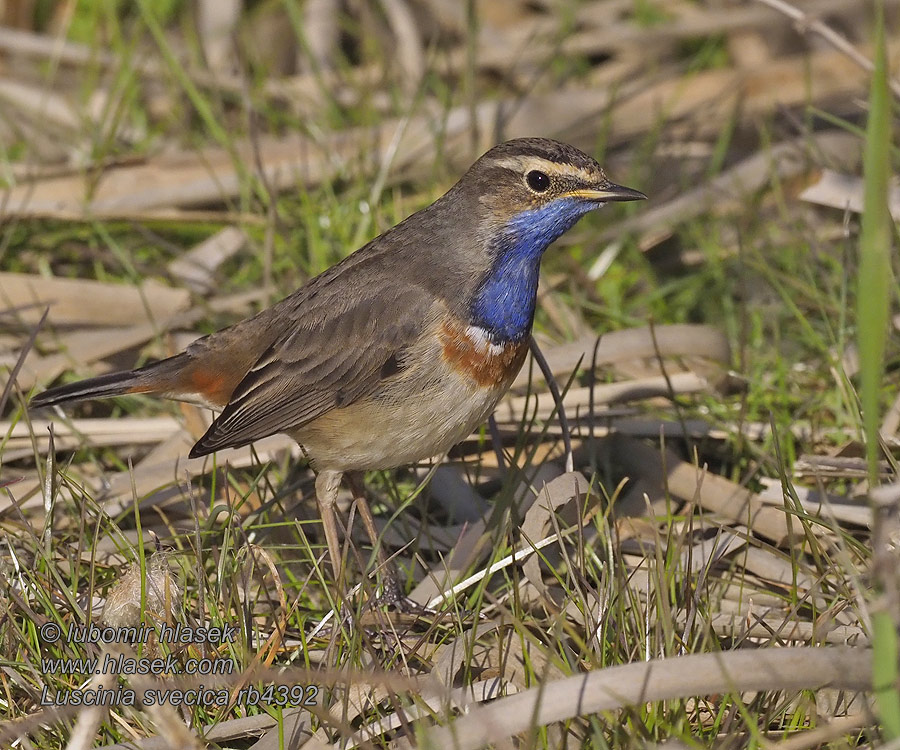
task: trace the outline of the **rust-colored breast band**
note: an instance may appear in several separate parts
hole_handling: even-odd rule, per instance
[[[454,370],[463,374],[483,387],[495,387],[512,379],[521,367],[528,349],[527,340],[507,343],[499,347],[478,340],[470,336],[465,326],[447,317],[442,323],[439,332],[443,358]]]

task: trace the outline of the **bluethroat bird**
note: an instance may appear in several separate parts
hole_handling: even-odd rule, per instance
[[[334,506],[342,474],[397,467],[445,453],[489,416],[525,361],[535,309],[540,263],[544,250],[588,212],[609,202],[645,199],[643,193],[611,183],[595,160],[572,146],[548,139],[526,138],[505,142],[484,153],[446,194],[393,227],[270,308],[242,322],[197,340],[180,354],[131,371],[108,374],[44,391],[30,402],[33,407],[140,392],[197,404],[221,412],[190,451],[190,458],[245,445],[275,433],[287,433],[301,444],[317,474],[316,491],[335,579],[340,582],[341,560]],[[377,549],[377,532],[361,493],[356,500],[367,531]]]

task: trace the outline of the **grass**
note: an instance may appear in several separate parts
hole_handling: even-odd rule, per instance
[[[880,406],[891,292],[891,248],[892,220],[885,201],[888,185],[888,157],[891,142],[890,123],[890,105],[884,32],[883,7],[879,6],[874,72],[869,100],[870,107],[865,158],[865,207],[860,237],[860,261],[857,315],[858,319],[861,368],[860,398],[870,485],[874,488],[879,484],[878,465],[881,457]],[[876,596],[872,616],[874,669],[873,677],[879,715],[887,737],[894,739],[900,737],[900,701],[898,661],[900,654],[896,616],[886,604],[891,590],[895,588],[892,564],[878,561],[885,551],[876,548]],[[885,522],[884,511],[873,502],[874,536],[883,545],[885,530],[879,527]]]
[[[186,479],[183,447],[165,455],[171,467],[148,485],[140,472],[151,448],[118,445],[60,450],[51,465],[36,440],[31,455],[13,454],[11,429],[0,447],[1,481],[51,477],[27,495],[8,485],[0,557],[0,702],[4,743],[27,724],[28,743],[43,750],[65,746],[88,712],[71,706],[48,718],[36,701],[44,685],[54,694],[84,686],[94,675],[47,674],[40,659],[94,656],[99,649],[42,638],[41,624],[88,623],[138,566],[137,608],[150,611],[147,570],[169,570],[171,588],[184,592],[174,616],[192,624],[238,624],[238,640],[219,647],[173,648],[178,661],[203,655],[233,660],[238,671],[215,682],[234,696],[241,685],[314,684],[322,687],[316,710],[297,714],[304,730],[335,744],[383,718],[395,725],[364,740],[374,747],[395,747],[459,716],[461,703],[482,691],[495,699],[547,685],[550,702],[562,679],[654,659],[799,644],[874,643],[877,664],[893,664],[891,610],[870,611],[872,552],[877,532],[801,503],[810,489],[845,497],[861,490],[854,475],[798,477],[792,468],[799,457],[857,456],[864,424],[871,473],[880,420],[897,388],[896,349],[890,339],[859,337],[860,377],[849,366],[848,347],[859,333],[884,331],[890,306],[891,227],[882,199],[893,159],[884,67],[873,77],[865,167],[867,202],[860,232],[854,216],[801,203],[794,183],[773,174],[725,211],[714,205],[670,226],[663,241],[622,229],[617,260],[598,280],[586,275],[606,249],[596,238],[799,131],[814,155],[817,111],[859,133],[864,117],[831,101],[806,101],[748,122],[737,109],[711,140],[691,136],[691,123],[662,117],[623,144],[607,118],[582,145],[596,146],[613,179],[649,192],[647,206],[611,206],[581,222],[546,258],[543,271],[551,289],[540,305],[535,332],[547,346],[586,334],[646,325],[707,324],[725,332],[736,377],[732,387],[618,404],[625,416],[650,426],[660,419],[677,430],[616,447],[615,438],[590,439],[576,412],[577,463],[592,491],[572,499],[559,480],[556,512],[518,508],[527,487],[561,471],[554,421],[535,417],[536,402],[501,426],[509,471],[499,470],[487,431],[456,452],[466,459],[456,477],[490,508],[480,555],[462,561],[454,580],[483,573],[439,613],[417,619],[352,602],[354,622],[314,629],[335,607],[309,470],[284,450],[238,467],[216,463]],[[323,82],[315,107],[273,97],[265,89],[277,76],[254,72],[240,93],[211,85],[188,60],[201,59],[187,7],[141,3],[129,10],[116,3],[75,3],[70,39],[108,38],[110,53],[129,63],[109,71],[95,61],[78,71],[77,100],[85,106],[95,85],[111,92],[99,122],[66,134],[71,144],[88,144],[92,164],[123,156],[155,160],[162,146],[222,147],[236,167],[240,187],[224,209],[258,217],[244,226],[248,246],[216,270],[216,294],[192,297],[197,333],[215,330],[279,298],[442,193],[459,176],[449,145],[373,186],[372,159],[364,157],[325,181],[278,193],[237,153],[240,140],[301,131],[315,138],[418,114],[424,102],[449,108],[492,97],[538,97],[550,90],[582,86],[605,62],[558,49],[576,25],[575,5],[563,14],[553,56],[536,62],[525,55],[513,71],[537,67],[533,91],[481,68],[450,72],[449,43],[435,36],[418,97],[411,103],[390,68],[381,17],[347,21],[349,57],[336,63],[350,81],[358,66],[372,65],[382,73],[377,86],[344,85],[342,94]],[[520,741],[526,747],[628,747],[678,740],[692,747],[764,747],[868,708],[869,693],[824,689],[741,690],[637,701],[612,711],[574,713],[545,726],[534,720]],[[17,218],[0,225],[1,270],[133,284],[152,277],[177,286],[165,266],[222,226],[207,220]],[[421,485],[423,473],[405,469],[366,477],[386,548],[396,559],[408,592],[463,552],[472,524]],[[97,746],[160,734],[174,742],[180,725],[208,729],[217,747],[250,747],[261,730],[287,745],[295,717],[272,697],[261,702],[186,707],[181,714],[115,707],[97,719]],[[727,67],[735,53],[725,31],[676,43],[651,66],[656,76],[675,74],[685,88],[702,72]],[[711,512],[700,489],[716,476],[766,495],[791,534],[775,540],[754,520]],[[678,459],[710,473],[688,496],[617,455],[636,451],[649,446],[668,471]],[[195,421],[198,415],[168,403],[132,398],[79,407],[74,414],[123,420],[164,414]],[[368,597],[374,595],[374,560],[356,524],[345,556]],[[817,746],[880,746],[880,726],[865,716]],[[894,671],[885,672],[877,706],[886,740],[900,735]],[[261,3],[240,22],[246,34],[254,13],[282,19],[295,37],[303,24],[298,6]],[[39,158],[39,126],[1,145],[8,162]],[[665,28],[671,17],[658,3],[640,2],[631,10],[636,27]],[[621,363],[598,372],[598,385],[657,373],[659,367]],[[117,354],[118,367],[163,354],[172,344],[162,332],[146,347]],[[20,392],[3,417],[13,422],[33,419]],[[40,330],[36,347],[47,356],[66,331]],[[666,360],[667,374],[699,367],[687,353]],[[555,534],[529,561],[503,562],[518,551]],[[679,435],[696,418],[725,436]],[[218,300],[263,290],[248,306],[216,307]],[[145,134],[129,144],[110,135],[118,122]],[[9,314],[6,335],[19,344],[30,333]],[[63,379],[91,374],[93,365],[75,362]],[[258,729],[239,732],[235,720],[256,718]],[[619,425],[618,416],[602,414],[591,426]],[[38,69],[58,89],[58,70]],[[139,66],[148,60],[160,66],[152,76]],[[112,501],[103,482],[119,482]],[[591,383],[583,372],[570,388]],[[462,33],[478,31],[471,16]]]

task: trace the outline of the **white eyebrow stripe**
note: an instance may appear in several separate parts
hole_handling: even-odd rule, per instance
[[[552,176],[575,177],[587,180],[596,179],[596,173],[568,164],[564,164],[535,156],[529,155],[525,156],[511,156],[500,158],[493,162],[498,166],[523,173],[533,169],[542,171]]]

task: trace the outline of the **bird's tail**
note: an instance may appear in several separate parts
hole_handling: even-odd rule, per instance
[[[115,372],[48,389],[31,399],[29,407],[38,408],[91,399],[99,399],[122,395],[143,393],[163,395],[173,386],[173,374],[178,372],[182,354],[146,366],[136,370]]]

